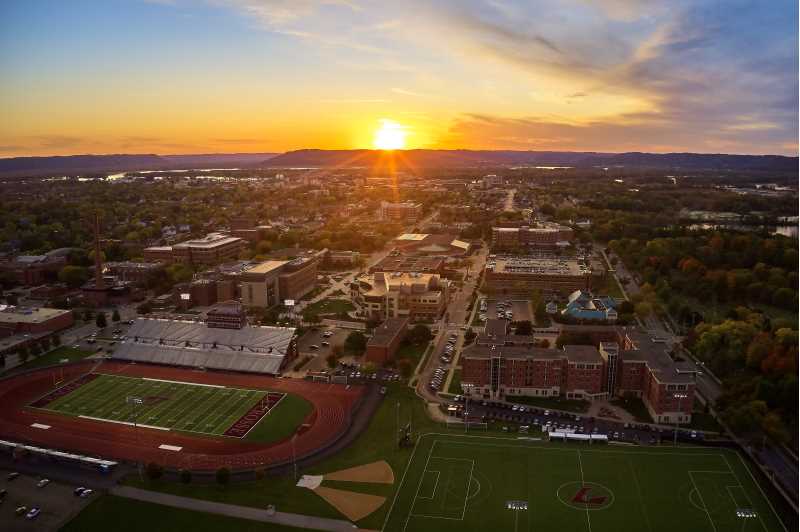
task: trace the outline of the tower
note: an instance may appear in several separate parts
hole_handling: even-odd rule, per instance
[[[99,290],[105,289],[102,267],[102,262],[100,242],[100,233],[99,212],[95,211],[95,218],[94,228],[95,238],[95,288]]]

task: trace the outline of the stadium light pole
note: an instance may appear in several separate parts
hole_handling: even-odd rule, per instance
[[[674,440],[673,445],[677,447],[677,440],[679,424],[679,420],[681,413],[681,400],[686,398],[689,396],[685,393],[674,393],[672,396],[678,400],[678,416],[676,416],[675,428],[674,433]]]
[[[296,451],[296,441],[297,433],[295,433],[291,440],[292,448],[292,456],[294,476],[295,484],[298,480],[297,476],[297,472]]]

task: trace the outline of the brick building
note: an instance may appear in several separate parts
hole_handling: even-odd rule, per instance
[[[520,256],[490,257],[485,270],[484,287],[486,291],[502,294],[522,293],[528,295],[533,289],[538,289],[545,295],[567,294],[580,290],[590,290],[596,276],[603,276],[605,271],[596,271],[584,261],[569,257],[564,257],[544,255],[540,256]]]
[[[286,300],[298,300],[313,290],[316,285],[319,258],[303,257],[291,260],[271,260],[260,263],[243,270],[239,275],[240,283],[240,290],[243,304],[249,307],[261,307],[268,308],[282,303]]]
[[[217,233],[210,233],[204,237],[186,241],[170,246],[146,247],[143,252],[146,261],[158,261],[170,263],[178,263],[209,266],[236,259],[245,246],[245,242],[240,238]]]
[[[382,220],[389,220],[403,223],[412,222],[416,222],[422,218],[422,204],[410,202],[395,203],[383,201],[381,204],[379,213]]]
[[[573,239],[573,230],[569,227],[554,223],[540,223],[535,226],[509,227],[492,227],[492,248],[497,251],[506,251],[524,248],[549,248],[561,246],[568,246]]]
[[[450,282],[436,274],[397,272],[391,273],[377,272],[370,275],[363,275],[351,283],[351,299],[361,306],[366,317],[385,319],[395,317],[407,317],[412,320],[437,320],[445,310],[449,296]]]
[[[596,343],[592,345],[566,345],[561,349],[545,349],[509,343],[505,334],[491,333],[488,328],[493,326],[487,322],[487,331],[462,352],[462,386],[466,393],[476,397],[491,398],[503,398],[516,395],[540,397],[563,396],[567,398],[591,400],[630,395],[641,398],[654,421],[661,423],[690,423],[694,395],[696,370],[691,364],[673,361],[666,349],[666,345],[638,331],[612,327],[599,327],[586,331]],[[686,398],[678,399],[682,393]]]
[[[393,358],[400,346],[407,332],[409,322],[409,318],[390,318],[386,320],[374,330],[372,337],[368,340],[365,355],[367,361],[382,365]]]

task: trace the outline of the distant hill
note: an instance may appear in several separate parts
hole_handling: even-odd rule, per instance
[[[395,163],[399,168],[410,168],[496,166],[528,165],[533,166],[572,166],[577,167],[614,166],[660,168],[796,171],[798,167],[798,157],[717,154],[677,153],[658,154],[634,152],[624,153],[483,150],[402,150],[396,152]],[[383,164],[386,156],[383,152],[374,150],[319,150],[306,149],[284,153],[263,162],[264,167],[341,167],[378,166]]]
[[[0,159],[0,177],[29,177],[59,175],[74,175],[92,173],[115,172],[142,170],[158,170],[251,167],[262,163],[275,155],[274,153],[237,153],[233,154],[198,154],[176,155],[134,154],[54,156],[38,157],[21,157]]]

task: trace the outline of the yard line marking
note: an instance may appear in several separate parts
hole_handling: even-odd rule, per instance
[[[438,487],[438,484],[440,476],[440,471],[427,471],[424,473],[436,473],[436,478],[434,488],[431,496],[429,497],[420,497],[420,499],[426,499],[431,500],[435,499],[435,494]]]
[[[581,454],[580,450],[577,450],[577,454],[580,470],[581,478],[581,482],[582,486],[585,485],[585,479],[582,464]],[[588,505],[584,505],[586,506],[585,510],[586,514],[588,528],[589,532],[591,532],[591,525],[590,516],[589,512]]]
[[[700,499],[700,501],[702,504],[705,512],[711,524],[714,531],[717,532],[717,529],[713,520],[708,510],[708,508],[704,500],[701,492],[697,486],[694,480],[692,475],[692,471],[687,471],[691,482]]]
[[[140,427],[159,430],[166,431],[170,431],[169,428],[145,424],[122,421],[82,415],[77,416],[80,418],[103,422],[120,424],[124,425]]]

